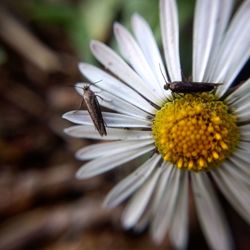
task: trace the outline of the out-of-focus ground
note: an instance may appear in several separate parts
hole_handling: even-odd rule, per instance
[[[102,209],[101,204],[105,195],[121,176],[113,172],[92,179],[81,181],[75,179],[75,173],[82,163],[74,159],[74,150],[94,142],[87,140],[69,138],[63,134],[63,129],[71,124],[61,118],[62,114],[79,106],[81,99],[72,88],[66,87],[83,79],[78,70],[77,63],[82,60],[96,63],[90,53],[88,45],[91,38],[98,39],[115,46],[112,36],[112,21],[119,20],[125,24],[129,23],[129,17],[134,9],[147,16],[159,40],[158,9],[158,1],[129,1],[107,0],[103,1],[47,0],[13,1],[15,0],[0,2],[0,164],[0,250],[33,250],[37,249],[48,250],[109,250],[136,250],[171,249],[167,239],[159,246],[155,246],[151,241],[147,232],[136,234],[132,231],[126,232],[122,230],[119,220],[121,207],[110,211]],[[250,242],[247,226],[226,202],[222,200],[236,243],[237,249],[249,249]],[[189,249],[208,249],[202,234],[193,211],[190,213],[190,238]],[[182,14],[184,34],[189,32],[191,11],[189,6],[187,11]],[[183,54],[191,53],[184,50]]]

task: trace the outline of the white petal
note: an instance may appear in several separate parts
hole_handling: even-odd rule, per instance
[[[228,69],[224,82],[225,84],[225,89],[223,94],[228,90],[232,83],[246,63],[249,58],[250,54],[250,49],[248,48],[245,49],[241,47],[239,48],[243,51],[239,51],[235,52],[235,56],[232,60],[232,62],[229,68]],[[249,29],[248,33],[250,31],[250,27]],[[245,39],[244,37],[243,40]],[[227,85],[227,90],[226,88]],[[250,40],[249,41],[250,43]]]
[[[134,14],[132,18],[132,28],[138,42],[150,67],[152,70],[156,79],[158,80],[158,84],[160,88],[160,91],[162,91],[164,95],[167,95],[167,91],[163,89],[165,84],[166,78],[166,74],[163,62],[161,56],[151,29],[150,28],[148,24],[140,15],[136,14]]]
[[[145,209],[148,203],[156,185],[158,179],[160,175],[162,170],[161,168],[157,168],[154,174],[153,175],[142,187],[133,197],[133,198],[126,208],[122,216],[122,223],[125,229],[126,228],[130,228],[134,226],[137,222],[141,216]]]
[[[246,185],[250,185],[250,180],[249,178],[250,176],[243,172],[238,166],[233,163],[232,158],[234,158],[235,157],[231,157],[231,158],[223,163],[223,169],[224,173],[226,173],[232,176],[234,176],[235,181],[238,181],[244,183]]]
[[[154,193],[154,198],[152,203],[152,207],[153,213],[157,213],[156,212],[162,199],[165,194],[165,189],[168,182],[172,174],[173,167],[172,164],[169,163],[165,161],[163,161],[160,167],[163,168],[163,172],[161,175],[160,179],[159,179],[155,194]]]
[[[199,0],[196,2],[195,15],[194,25],[193,42],[193,67],[192,80],[195,82],[201,82],[204,80],[204,76],[207,65],[212,47],[214,41],[214,37],[217,25],[218,18],[220,14],[219,11],[220,1],[216,0]]]
[[[140,186],[144,184],[145,182],[150,176],[152,172],[156,167],[161,157],[160,155],[155,154],[143,164],[135,170],[135,171],[120,182],[110,191],[106,198],[104,202],[104,206],[110,208],[114,207],[118,205],[126,199],[137,190]]]
[[[152,215],[152,211],[150,205],[148,205],[138,221],[133,228],[134,231],[138,233],[139,233],[143,232],[150,223],[150,222]],[[153,197],[153,194],[152,195]]]
[[[134,159],[153,150],[155,146],[148,146],[134,150],[128,150],[128,151],[117,154],[110,157],[110,155],[102,157],[100,157],[87,163],[80,168],[77,172],[76,177],[79,179],[84,179],[92,177],[101,174],[121,165]]]
[[[249,188],[248,188],[240,182],[235,180],[232,176],[224,171],[223,172],[223,168],[221,168],[216,171],[212,171],[212,175],[218,186],[227,199],[243,218],[249,223],[250,223],[250,203]]]
[[[244,101],[246,102],[242,102],[241,105],[236,105],[234,104],[233,108],[234,108],[237,115],[238,115],[237,117],[238,119],[238,116],[245,114],[245,113],[248,114],[248,110],[250,105],[250,102]]]
[[[234,104],[233,108],[234,108],[235,113],[237,116],[238,122],[242,122],[249,121],[250,119],[250,102],[248,100],[244,101],[240,106]]]
[[[250,153],[250,142],[248,141],[246,141],[240,140],[237,146],[237,149],[241,149],[241,150],[246,152],[249,153]]]
[[[171,171],[171,175],[164,189],[164,196],[163,194],[162,199],[160,202],[154,219],[152,224],[151,233],[155,242],[159,244],[163,240],[166,233],[169,229],[171,225],[173,214],[175,213],[176,203],[177,199],[179,195],[179,191],[181,183],[180,182],[180,171],[175,168]]]
[[[244,176],[248,181],[250,178],[250,174],[249,161],[245,161],[242,159],[238,157],[234,156],[235,157],[231,157],[230,160],[234,165],[233,165],[236,169],[241,172],[243,176],[244,174]],[[249,153],[245,153],[248,154],[249,156]]]
[[[102,114],[105,124],[108,127],[133,128],[150,128],[152,123],[148,120],[144,120],[126,115],[114,113],[106,112],[102,112]],[[93,125],[93,122],[87,110],[83,110],[79,111],[75,110],[71,111],[64,114],[63,117],[64,118],[72,122],[77,124],[88,125]]]
[[[250,97],[250,92],[246,92],[244,95],[240,96],[238,96],[236,100],[236,98],[232,101],[234,102],[228,102],[228,104],[232,106],[232,110],[235,110],[233,109],[238,108],[244,105],[246,104],[244,103],[247,103]]]
[[[225,100],[230,104],[234,105],[241,106],[243,99],[243,103],[248,101],[248,97],[250,93],[250,77],[248,80],[238,86],[237,86],[236,90],[234,90],[231,94],[227,96]]]
[[[148,88],[157,96],[159,96],[159,98],[164,98],[164,96],[162,90],[158,84],[157,79],[151,69],[145,57],[140,48],[129,32],[121,25],[117,23],[114,26],[114,31],[118,45],[123,56],[141,77],[147,85],[145,86]]]
[[[107,132],[107,136],[100,136],[93,126],[88,126],[81,125],[77,126],[72,126],[64,130],[65,133],[71,136],[79,138],[95,139],[102,140],[136,140],[151,139],[152,137],[152,132],[150,131],[140,131],[123,129],[111,128],[106,128]]]
[[[246,178],[250,179],[250,174],[249,161],[250,161],[249,157],[249,153],[241,150],[239,149],[237,149],[232,157],[229,158],[229,159],[235,166],[238,169],[246,176]]]
[[[131,149],[135,149],[146,146],[146,145],[153,144],[154,140],[150,138],[150,140],[129,141],[115,141],[103,143],[96,144],[84,147],[76,152],[76,157],[80,160],[90,160],[99,157],[101,157],[109,155],[114,155]]]
[[[247,125],[239,126],[240,132],[240,143],[249,142],[250,142],[250,124],[245,124]],[[249,144],[248,146],[250,146]]]
[[[170,81],[181,81],[182,77],[181,76],[181,71],[179,51],[179,35],[178,18],[178,14],[176,5],[176,1],[172,0],[160,0],[160,13],[161,29],[165,59],[170,77]]]
[[[127,114],[132,116],[141,117],[145,117],[152,116],[151,114],[146,112],[142,110],[138,107],[128,102],[127,101],[117,97],[112,94],[102,91],[101,93],[99,88],[92,85],[91,90],[99,96],[98,101],[101,106],[111,109],[118,112],[119,113]],[[76,90],[81,96],[83,93],[82,89],[84,84],[85,83],[77,83],[76,86]]]
[[[249,19],[250,13],[250,1],[245,1],[241,6],[234,17],[228,29],[222,44],[221,46],[221,50],[218,54],[217,62],[214,66],[215,70],[211,79],[212,82],[224,82],[224,84],[218,88],[218,93],[221,97],[225,93],[230,86],[232,82],[250,56],[250,46],[249,48],[250,40],[250,35],[249,37],[250,27]]]
[[[173,215],[173,219],[169,234],[170,239],[172,243],[175,247],[177,249],[186,249],[187,245],[188,233],[188,184],[188,173],[184,170],[181,174],[181,178],[180,183],[181,181],[180,189],[177,200],[177,206],[174,214]]]
[[[232,110],[233,110],[242,106],[249,102],[250,94],[250,79],[241,85],[232,93],[226,98],[226,102],[231,106]]]
[[[228,22],[232,12],[234,4],[234,0],[222,0],[218,1],[219,5],[220,5],[219,8],[219,12],[218,10],[219,15],[217,18],[216,26],[215,29],[214,40],[212,48],[210,52],[210,56],[205,75],[204,80],[205,81],[209,82],[212,71],[217,60],[218,60],[217,56],[221,46],[221,42],[224,36],[225,31],[227,27]]]
[[[82,74],[92,82],[96,82],[101,79],[101,80],[96,86],[105,92],[105,91],[128,102],[149,113],[154,113],[155,109],[144,99],[137,93],[122,82],[109,74],[98,68],[89,64],[84,63],[80,63],[79,68]]]
[[[249,162],[250,160],[250,158],[248,152],[245,150],[241,150],[243,149],[238,147],[235,152],[233,156],[242,160],[246,162]]]
[[[146,84],[131,67],[128,66],[121,57],[103,43],[96,41],[92,41],[91,44],[91,49],[93,54],[99,62],[103,64],[105,68],[109,70],[123,81],[128,84],[131,88],[135,90],[153,103],[160,105],[161,103],[159,97],[154,94]]]
[[[216,197],[214,191],[208,178],[206,173],[191,173],[192,181],[192,187],[198,215],[204,234],[207,239],[208,243],[212,249],[223,250],[227,250],[232,249],[232,242],[228,227],[220,206]]]

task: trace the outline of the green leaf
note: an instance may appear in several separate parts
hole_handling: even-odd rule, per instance
[[[58,3],[48,2],[43,0],[39,0],[35,1],[33,0],[33,1],[29,1],[25,3],[26,9],[26,11],[28,14],[32,19],[40,22],[44,22],[52,24],[58,24],[65,25],[67,26],[70,21],[75,18],[75,16],[77,12],[77,6],[75,6],[65,3]]]
[[[103,40],[101,41],[107,40],[107,39],[110,34],[112,24],[120,6],[120,0],[89,0],[84,2],[83,2],[79,9],[81,17],[80,22],[84,23],[84,24],[89,35],[94,39]]]

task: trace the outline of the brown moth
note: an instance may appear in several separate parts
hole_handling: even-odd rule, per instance
[[[182,94],[189,93],[194,93],[209,92],[213,90],[220,85],[222,84],[220,83],[215,83],[197,82],[192,82],[180,81],[176,81],[174,82],[170,82],[165,84],[164,87],[165,90],[170,90],[175,93],[184,93]]]
[[[87,109],[88,112],[93,122],[95,127],[101,136],[107,135],[105,124],[102,114],[99,102],[98,103],[97,97],[94,92],[90,89],[90,85],[88,84],[87,84],[82,88],[83,90],[83,99],[86,105]]]
[[[171,81],[166,80],[171,78],[170,77],[168,73],[168,71],[166,71],[167,78],[165,77],[161,68],[160,66],[160,70],[163,77],[165,81],[164,89],[166,90],[170,90],[175,93],[183,94],[190,93],[190,94],[194,93],[209,92],[215,89],[216,88],[220,85],[222,85],[222,83],[215,83],[201,82],[183,81]]]

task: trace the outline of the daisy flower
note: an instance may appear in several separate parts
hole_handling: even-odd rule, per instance
[[[231,89],[232,83],[250,56],[250,4],[249,0],[244,1],[232,17],[233,0],[198,0],[195,9],[193,40],[192,81],[196,84],[203,82],[220,84],[214,91],[192,94],[192,88],[185,94],[177,95],[163,88],[166,82],[183,82],[179,54],[178,12],[175,0],[160,0],[160,19],[164,56],[163,60],[152,32],[146,21],[137,14],[132,16],[132,34],[120,24],[114,23],[114,33],[120,50],[121,56],[101,42],[92,41],[90,47],[96,59],[103,65],[104,69],[85,63],[80,63],[79,67],[81,72],[91,83],[100,82],[90,87],[92,91],[98,92],[100,105],[115,112],[102,112],[107,127],[107,136],[100,136],[93,124],[87,111],[73,111],[66,113],[63,117],[77,125],[70,127],[64,131],[69,135],[75,137],[109,141],[81,148],[76,154],[77,159],[87,161],[76,174],[79,179],[89,178],[121,166],[134,159],[142,156],[146,160],[109,192],[104,203],[106,207],[114,207],[126,200],[127,204],[122,216],[122,223],[125,229],[133,228],[138,231],[149,225],[152,238],[156,243],[160,243],[167,233],[174,247],[182,249],[187,246],[189,209],[189,194],[192,193],[201,227],[211,249],[227,250],[232,248],[230,230],[214,189],[215,184],[241,216],[248,222],[250,221],[249,177],[250,145],[250,79]],[[83,90],[76,88],[81,94]],[[81,82],[77,86],[84,86]]]

